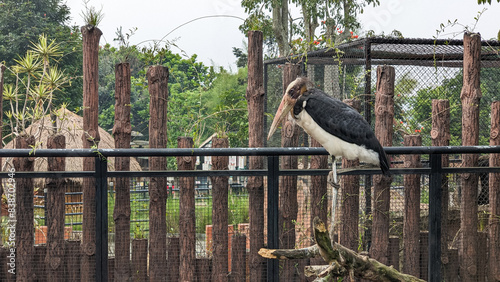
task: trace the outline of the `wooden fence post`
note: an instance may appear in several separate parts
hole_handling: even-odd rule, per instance
[[[480,35],[466,32],[464,35],[464,54],[463,61],[464,65],[463,74],[464,74],[462,91],[460,96],[462,104],[462,146],[471,146],[478,145],[479,139],[479,105],[481,97],[480,80],[480,65],[481,43]],[[460,273],[464,281],[473,281],[477,280],[478,270],[477,260],[478,252],[477,240],[478,212],[477,198],[478,194],[478,178],[477,174],[467,173],[461,174],[462,187],[461,200],[461,233],[462,249],[460,261]],[[478,154],[462,154],[462,167],[473,167],[477,165]]]
[[[248,111],[249,127],[249,147],[254,148],[263,147],[264,143],[264,97],[265,92],[263,84],[263,33],[260,31],[248,31],[248,81],[246,95]],[[249,193],[249,198],[250,244],[249,261],[250,281],[263,281],[264,277],[264,259],[257,253],[264,245],[264,188],[263,177],[259,176],[250,176],[247,182],[247,189]],[[264,169],[264,159],[259,156],[249,156],[249,170]]]
[[[102,34],[101,30],[96,27],[91,25],[81,27],[83,50],[83,127],[84,133],[82,136],[83,148],[91,148],[98,145],[100,138],[98,128],[98,62],[99,40]],[[83,212],[82,235],[82,244],[81,277],[82,281],[94,281],[96,273],[96,223],[95,178],[83,178],[83,182],[82,186],[83,192]],[[95,163],[94,158],[83,158],[83,171],[95,171]]]
[[[246,265],[247,259],[246,250],[247,238],[245,234],[238,233],[233,234],[231,239],[232,243],[231,267],[230,281],[235,282],[242,281],[246,281]],[[242,232],[239,229],[238,232]]]
[[[81,271],[80,266],[82,257],[81,242],[77,240],[68,240],[65,245],[66,249],[66,254],[65,263],[66,267],[65,276],[68,279],[65,281],[79,281],[81,277]]]
[[[115,224],[115,254],[114,281],[127,281],[131,278],[130,261],[130,215],[131,211],[130,202],[130,177],[115,178],[115,189],[116,193],[113,217]],[[130,100],[131,92],[130,63],[120,63],[115,66],[115,123],[113,128],[113,132],[115,143],[115,148],[130,148],[131,132],[130,114],[131,110]],[[115,171],[130,171],[130,157],[115,157]]]
[[[212,260],[213,260],[212,267],[212,281],[228,281],[228,249],[228,209],[228,177],[211,177],[212,187],[212,249],[213,253]],[[229,156],[212,156],[212,170],[228,170],[229,160]],[[212,148],[229,148],[229,141],[227,137],[222,138],[212,137]],[[203,274],[208,276],[208,272]]]
[[[441,100],[434,99],[432,102],[432,128],[430,133],[432,141],[432,146],[449,146],[450,136],[450,108],[449,101],[445,99],[439,99]],[[450,230],[449,226],[448,215],[449,198],[448,179],[447,175],[443,175],[441,187],[442,189],[442,207],[441,216],[442,220],[441,229],[441,253],[443,269],[443,273],[442,277],[448,277],[446,273],[452,271],[449,267],[450,260],[448,254],[448,243],[451,239],[451,235],[448,230]],[[449,167],[449,155],[442,155],[442,167]]]
[[[195,281],[195,276],[196,257],[195,252],[196,245],[195,214],[195,194],[194,177],[180,177],[179,180],[180,203],[179,212],[180,248],[180,267],[179,271],[180,277],[180,281]],[[194,170],[195,168],[196,157],[185,156],[183,157],[177,157],[178,170]],[[178,148],[193,148],[194,143],[192,137],[178,137]],[[227,232],[227,224],[226,226],[226,234]]]
[[[179,281],[180,259],[180,238],[178,237],[168,237],[167,240],[168,261],[167,266],[167,271],[168,281]]]
[[[490,206],[489,227],[489,244],[488,248],[490,256],[489,257],[489,277],[490,281],[500,281],[500,264],[497,262],[500,257],[500,190],[497,188],[500,187],[500,173],[491,173],[489,176],[489,202]],[[491,121],[490,144],[492,146],[500,146],[500,101],[496,101],[492,103],[491,110]],[[490,166],[495,167],[500,167],[500,154],[490,154]]]
[[[16,281],[35,281],[35,275],[33,265],[35,252],[34,245],[34,224],[33,226],[34,214],[33,197],[34,193],[33,178],[18,178],[16,181],[16,222],[15,230],[16,248]],[[34,157],[15,157],[13,161],[15,172],[28,171],[34,171]],[[35,145],[35,138],[31,135],[23,135],[15,138],[15,149],[28,149]]]
[[[134,282],[146,282],[148,277],[147,275],[148,261],[148,239],[133,239],[132,242],[132,277]],[[175,281],[173,280],[167,280],[170,281]]]
[[[419,245],[420,229],[420,175],[416,174],[408,175],[404,174],[404,214],[403,233],[404,255],[403,272],[414,276],[418,277],[420,273],[419,265],[420,253]],[[420,159],[420,155],[404,155],[404,168],[416,168],[421,167]],[[404,146],[422,146],[422,139],[420,135],[404,135]]]
[[[392,177],[380,175],[373,176],[374,181],[373,210],[372,245],[370,251],[370,256],[383,264],[387,264],[388,258],[389,234],[390,187]],[[377,80],[375,106],[375,115],[376,119],[375,126],[375,134],[382,146],[392,146],[394,109],[394,93],[395,71],[393,67],[384,65],[377,67]]]
[[[149,215],[149,225],[150,229],[149,246],[149,260],[150,264],[149,269],[150,281],[164,281],[166,278],[166,218],[166,203],[167,193],[166,189],[167,185],[165,177],[151,177],[149,185],[150,204]],[[167,67],[159,66],[150,66],[147,72],[148,85],[150,97],[149,144],[150,148],[167,148],[167,113],[168,81],[169,73]],[[149,164],[150,170],[166,170],[167,165],[167,161],[165,157],[149,157]]]
[[[359,234],[359,192],[360,176],[356,175],[348,175],[342,176],[341,187],[341,205],[340,212],[341,224],[339,226],[339,243],[349,249],[354,250],[358,250]],[[344,102],[359,112],[361,108],[361,104],[360,100],[352,99],[345,99]],[[347,160],[346,158],[342,158],[342,167],[345,168],[354,167],[359,165],[359,160]]]
[[[47,227],[47,251],[45,259],[45,263],[48,267],[48,280],[52,282],[67,281],[67,277],[64,277],[65,245],[64,231],[65,215],[65,190],[66,178],[48,178],[46,184],[48,189],[47,196],[48,199],[46,203],[47,215],[46,223]],[[47,157],[47,171],[65,171],[66,157]],[[52,135],[48,137],[47,144],[47,149],[66,149],[66,139],[64,135]]]
[[[296,239],[295,232],[295,223],[297,219],[298,208],[297,193],[297,176],[282,176],[279,185],[279,226],[280,248],[287,249],[291,249],[295,248],[295,243]],[[298,147],[299,127],[295,122],[284,119],[281,132],[281,147]],[[283,90],[300,75],[300,65],[287,63],[284,68],[283,75]],[[296,271],[295,262],[288,260],[280,261],[281,269],[280,280],[287,281],[292,281]],[[298,156],[282,156],[281,165],[281,169],[298,169]]]

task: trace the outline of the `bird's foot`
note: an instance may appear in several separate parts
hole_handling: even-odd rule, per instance
[[[333,171],[332,173],[331,171],[328,176],[328,180],[327,181],[331,186],[337,190],[340,189],[340,184],[339,182],[334,175]]]

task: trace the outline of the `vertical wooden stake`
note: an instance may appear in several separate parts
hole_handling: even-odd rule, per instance
[[[48,267],[48,280],[52,282],[63,282],[68,280],[64,275],[65,245],[64,233],[65,213],[65,189],[66,179],[62,178],[49,178],[46,183],[48,190],[48,197],[47,216],[48,220],[46,223],[48,231],[47,238],[47,251],[45,259],[45,263]],[[47,171],[65,171],[66,158],[62,157],[47,157]],[[64,135],[51,135],[47,141],[47,149],[66,149],[66,139]]]
[[[179,204],[180,204],[179,211],[180,259],[180,267],[179,271],[180,277],[180,281],[195,281],[195,272],[196,261],[195,250],[196,246],[195,215],[195,196],[194,177],[179,177],[179,184],[180,197]],[[177,157],[178,170],[194,170],[195,167],[196,157],[185,156],[183,157]],[[193,148],[194,143],[192,137],[178,137],[178,148]],[[225,230],[227,234],[227,224]]]
[[[35,281],[35,275],[33,266],[35,253],[34,244],[34,227],[33,223],[34,217],[33,194],[34,194],[33,178],[18,178],[15,183],[16,199],[16,225],[15,229],[16,249],[16,281]],[[34,171],[34,157],[14,157],[13,162],[15,172],[26,171]],[[35,145],[35,138],[31,135],[23,135],[15,138],[15,149],[28,149]]]
[[[462,108],[462,146],[471,146],[478,145],[479,141],[479,105],[481,97],[480,80],[480,65],[481,39],[479,34],[474,34],[466,32],[464,35],[464,56],[463,61],[464,65],[463,74],[464,72],[463,85],[461,94]],[[477,260],[478,252],[477,240],[478,212],[477,198],[478,194],[478,174],[464,173],[461,176],[462,185],[461,204],[461,227],[462,249],[460,261],[460,271],[463,281],[473,281],[477,280],[478,270]],[[477,165],[478,154],[463,154],[462,167],[473,167]]]
[[[432,141],[432,146],[449,146],[450,138],[450,105],[448,100],[442,99],[439,100],[435,99],[432,102],[432,128],[430,133]],[[448,277],[447,272],[452,271],[449,267],[450,260],[448,254],[448,242],[452,240],[451,235],[447,230],[449,230],[448,221],[448,210],[449,198],[448,179],[447,175],[442,175],[442,197],[441,204],[442,202],[441,216],[442,220],[441,229],[441,255],[443,267],[443,273],[442,277]],[[442,167],[449,167],[449,155],[442,154]]]
[[[228,239],[228,186],[228,177],[211,177],[212,187],[212,225],[213,223],[212,236],[213,240],[212,247],[213,254],[212,258],[213,262],[212,277],[212,281],[228,281]],[[212,170],[228,170],[229,160],[229,156],[212,156]],[[212,148],[229,148],[229,141],[227,137],[224,138],[212,137]]]
[[[167,194],[166,187],[167,185],[165,177],[151,177],[149,185],[150,204],[149,217],[150,232],[149,245],[149,256],[150,268],[149,266],[150,281],[164,281],[166,278],[166,220],[166,202]],[[162,66],[151,66],[147,72],[148,86],[150,94],[149,144],[150,148],[166,148],[167,144],[167,113],[168,81],[169,73],[167,68]],[[149,157],[149,164],[150,170],[166,170],[167,165],[167,161],[165,157]]]
[[[374,192],[373,199],[374,203],[373,210],[373,221],[372,244],[370,251],[371,257],[386,265],[388,258],[389,233],[390,187],[391,181],[391,177],[377,175],[373,177],[374,179]],[[382,146],[392,146],[394,110],[394,93],[395,71],[393,67],[384,65],[377,67],[377,85],[375,105],[375,114],[376,118],[375,127],[375,134]]]
[[[282,176],[279,185],[279,222],[280,248],[287,249],[291,249],[295,248],[295,223],[297,219],[298,208],[297,193],[297,176]],[[298,147],[299,127],[295,122],[284,119],[281,132],[281,147]],[[301,73],[300,65],[286,63],[283,73],[283,89],[286,89],[290,83],[294,81]],[[292,281],[296,273],[295,262],[287,260],[280,262],[281,266],[282,264],[280,278],[286,281]],[[281,169],[298,169],[298,156],[282,156]]]
[[[248,31],[248,84],[246,94],[249,124],[249,147],[254,148],[263,147],[264,143],[264,103],[265,93],[263,83],[263,33],[260,31]],[[250,281],[263,281],[264,267],[264,259],[257,253],[264,245],[264,188],[263,177],[257,176],[248,177],[247,185],[247,189],[249,193],[249,198],[250,244],[249,261]],[[264,169],[264,159],[259,156],[249,156],[249,169]]]
[[[102,32],[97,27],[90,25],[81,27],[83,48],[83,127],[84,133],[82,136],[83,148],[90,148],[98,146],[100,139],[98,128],[98,60],[99,42]],[[95,179],[91,178],[83,178],[83,182],[82,186],[83,192],[83,212],[82,235],[82,258],[81,275],[82,281],[94,281],[96,277],[96,205],[95,200],[96,196],[95,189]],[[83,158],[83,171],[95,171],[95,163],[94,158]]]
[[[115,178],[116,195],[113,216],[115,224],[115,254],[114,281],[127,281],[131,278],[130,259],[130,216],[131,212],[130,201],[130,178]],[[115,66],[115,123],[113,128],[113,132],[115,143],[115,148],[130,148],[131,134],[130,112],[131,110],[130,100],[131,92],[130,63],[120,63]],[[115,157],[115,171],[130,171],[130,157]]]
[[[418,277],[420,273],[419,265],[420,253],[419,247],[420,225],[420,175],[411,174],[413,175],[404,175],[404,214],[403,233],[404,255],[403,272]],[[416,168],[421,167],[420,155],[404,155],[404,168]],[[404,146],[422,146],[422,139],[420,135],[404,135]]]
[[[489,229],[489,244],[488,248],[489,252],[489,281],[500,281],[500,264],[497,262],[500,257],[500,188],[500,173],[491,173],[489,176],[489,200],[490,206]],[[496,101],[492,103],[491,110],[491,121],[490,144],[492,146],[500,146],[500,101]],[[495,167],[500,167],[500,154],[490,154],[490,166]]]
[[[341,224],[339,226],[339,243],[352,250],[358,250],[359,234],[358,233],[359,211],[359,189],[360,177],[356,175],[348,175],[346,176],[342,176],[341,187],[341,199],[340,201],[341,205],[340,212]],[[359,112],[361,108],[361,104],[360,100],[350,99],[346,99],[344,102]],[[359,160],[348,160],[344,157],[342,160],[342,167],[345,168],[354,167],[359,165]]]

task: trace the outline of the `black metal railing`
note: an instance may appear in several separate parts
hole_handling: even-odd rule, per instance
[[[6,149],[0,150],[0,157],[91,157],[95,158],[95,171],[77,172],[16,172],[15,178],[53,178],[92,177],[96,179],[96,281],[108,281],[108,232],[107,179],[111,177],[189,177],[224,176],[264,176],[268,178],[268,206],[267,247],[274,249],[279,248],[278,214],[279,200],[279,176],[290,175],[327,175],[330,169],[281,170],[279,164],[279,156],[298,155],[325,155],[329,154],[322,148],[241,148],[219,149],[214,148],[200,149],[91,149],[42,149],[34,151],[29,149]],[[441,178],[443,174],[458,173],[500,173],[500,167],[477,167],[471,168],[441,167],[441,158],[442,154],[477,154],[500,153],[500,146],[473,146],[455,147],[385,147],[387,154],[391,155],[414,154],[429,155],[429,167],[421,168],[401,168],[391,169],[392,174],[428,174],[430,178],[429,185],[429,264],[428,269],[429,281],[441,281],[441,262],[440,258],[441,248]],[[186,156],[258,156],[267,157],[267,168],[260,170],[182,171],[108,171],[106,158],[113,157],[137,157],[140,156],[161,156],[165,157]],[[268,260],[267,273],[267,281],[278,281],[279,275],[279,266],[277,260]],[[368,175],[381,173],[379,169],[364,169],[342,172],[338,173],[342,175]],[[8,172],[1,172],[0,178],[8,178]]]

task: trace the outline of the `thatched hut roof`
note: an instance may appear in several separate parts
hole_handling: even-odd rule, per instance
[[[83,149],[83,143],[82,138],[83,132],[83,118],[72,112],[66,109],[61,109],[58,113],[57,127],[59,128],[59,132],[66,137],[66,149]],[[42,119],[36,122],[26,129],[26,132],[35,136],[37,144],[36,149],[47,149],[47,139],[52,132],[52,124],[49,114]],[[97,148],[106,149],[115,148],[113,137],[103,129],[99,127],[100,141]],[[66,158],[66,171],[83,171],[83,158],[79,157],[80,158]],[[37,158],[35,162],[35,171],[47,171],[47,158]],[[135,158],[132,157],[130,164],[130,171],[141,171],[141,167]],[[7,167],[12,166],[12,158],[6,159],[4,158],[2,165],[3,170],[5,170],[4,164],[7,160]],[[114,170],[114,158],[110,158],[108,165],[108,170]],[[14,148],[14,141],[11,141],[3,148],[10,149]]]

